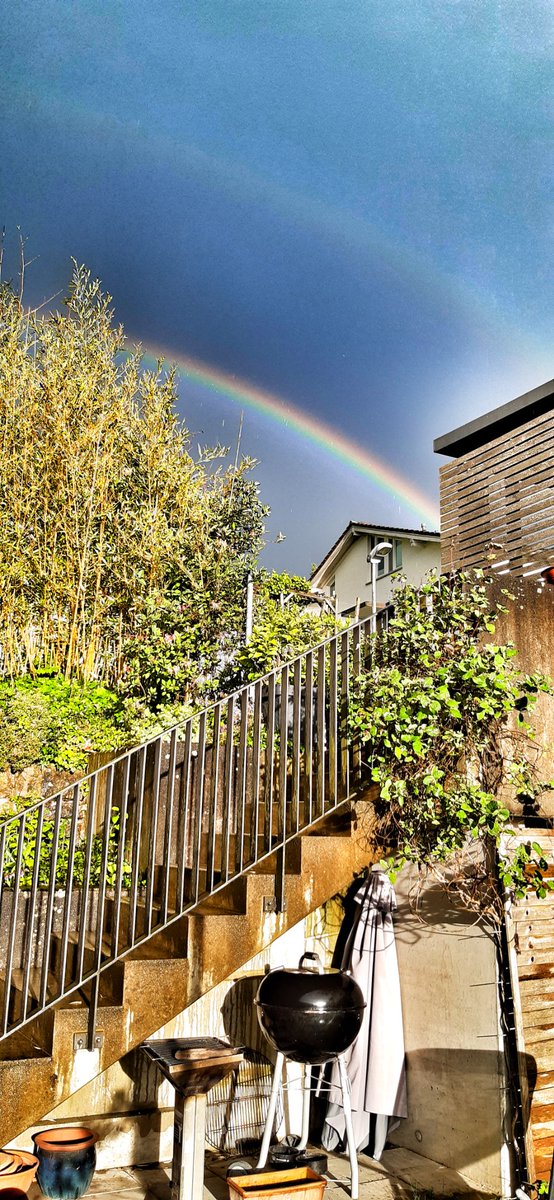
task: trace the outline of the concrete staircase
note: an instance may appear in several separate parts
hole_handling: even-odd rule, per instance
[[[372,859],[369,845],[370,801],[361,799],[356,807],[345,801],[304,834],[300,833],[288,844],[285,885],[286,911],[268,911],[275,889],[275,855],[265,859],[117,961],[102,974],[96,1025],[97,1047],[86,1051],[88,1005],[75,992],[22,1028],[14,1030],[0,1045],[0,1126],[4,1145],[144,1040],[285,931],[352,881],[353,875]],[[17,999],[17,976],[14,972],[11,984]]]

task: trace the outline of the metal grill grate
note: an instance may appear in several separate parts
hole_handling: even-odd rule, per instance
[[[263,1054],[245,1047],[243,1063],[212,1089],[208,1095],[206,1122],[206,1140],[211,1147],[222,1153],[249,1154],[260,1146],[266,1120],[273,1075],[273,1065]],[[279,1128],[283,1116],[279,1094],[274,1127]]]

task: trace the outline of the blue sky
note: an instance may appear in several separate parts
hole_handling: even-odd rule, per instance
[[[2,150],[0,157],[0,217],[7,230],[8,262],[14,263],[17,225],[28,238],[28,299],[35,303],[65,289],[72,254],[102,278],[130,339],[165,348],[169,357],[190,356],[282,398],[330,424],[436,500],[440,461],[432,452],[432,438],[551,377],[552,271],[552,4],[531,0],[304,0],[24,0],[13,0],[4,16],[0,63]],[[245,410],[242,447],[257,458],[262,497],[272,507],[266,562],[302,571],[321,558],[349,519],[419,525],[418,514],[377,485],[270,418]],[[236,443],[241,404],[182,380],[180,406],[195,440]],[[280,528],[287,541],[272,541]]]

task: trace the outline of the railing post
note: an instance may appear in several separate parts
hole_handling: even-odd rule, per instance
[[[350,655],[349,650],[350,642],[348,629],[341,635],[341,665],[340,688],[340,785],[339,794],[341,799],[348,798],[350,790],[349,754],[349,711],[350,689]]]
[[[240,719],[238,757],[236,779],[237,825],[237,845],[235,853],[235,868],[242,874],[245,856],[244,850],[246,806],[247,800],[247,746],[249,690],[246,686],[242,691],[240,699]]]
[[[275,912],[282,913],[286,911],[286,902],[285,893],[286,887],[285,883],[286,875],[286,846],[285,843],[277,850],[276,857],[275,892]]]
[[[22,989],[22,1018],[26,1019],[28,1013],[30,997],[29,990],[32,954],[35,943],[34,925],[40,868],[40,849],[42,837],[44,814],[44,804],[41,804],[38,813],[34,852],[35,857],[33,867],[30,901],[27,917],[28,927],[24,953],[24,977]]]
[[[304,824],[310,824],[312,820],[313,800],[314,754],[314,705],[313,682],[313,653],[310,649],[306,655],[304,695]]]
[[[121,896],[125,855],[129,785],[130,779],[130,753],[125,759],[120,795],[119,822],[119,837],[114,894],[114,906],[111,944],[113,957],[117,958],[119,951],[119,940],[121,921]]]
[[[252,785],[252,822],[250,848],[250,858],[252,863],[256,862],[258,858],[259,819],[261,761],[261,727],[262,705],[262,683],[259,679],[254,686],[253,742],[252,755],[252,769],[251,773]]]
[[[163,869],[161,891],[160,923],[163,924],[167,920],[169,904],[169,891],[171,867],[171,848],[173,829],[173,819],[177,745],[177,728],[173,728],[170,739],[169,759],[166,788],[165,819],[163,854]]]
[[[61,814],[61,796],[57,796],[56,809],[51,851],[49,883],[42,963],[42,974],[40,996],[40,1003],[41,1007],[45,1006],[48,990],[48,974],[51,948],[50,944],[53,920],[56,884],[57,861]]]
[[[265,801],[264,823],[265,827],[265,849],[270,851],[273,840],[273,831],[272,827],[273,817],[274,758],[275,754],[275,702],[276,680],[275,671],[269,675],[267,683],[268,691],[268,709],[266,737]]]
[[[190,811],[192,738],[192,719],[189,718],[186,725],[184,748],[180,780],[178,814],[178,844],[176,896],[175,906],[177,914],[184,910],[187,897],[186,876],[189,837],[192,824],[192,819]]]
[[[17,927],[17,919],[19,904],[21,871],[23,856],[23,849],[25,838],[26,817],[24,813],[20,824],[15,869],[13,897],[8,939],[8,948],[5,969],[5,985],[3,1023],[3,1035],[7,1032],[9,1021],[9,1012],[14,952]]]
[[[215,854],[217,831],[217,819],[219,794],[221,731],[221,703],[217,703],[214,708],[211,759],[211,771],[208,826],[206,870],[206,893],[213,889],[215,872]]]
[[[196,819],[194,857],[194,900],[198,901],[201,890],[201,871],[205,781],[204,777],[205,767],[206,737],[206,715],[205,711],[200,714],[198,741],[198,751],[196,765],[197,776],[196,781],[196,795],[195,799]]]
[[[151,783],[149,811],[149,821],[150,825],[149,836],[147,876],[145,899],[145,932],[150,933],[152,929],[154,896],[155,872],[157,852],[158,821],[160,798],[161,755],[163,740],[161,735],[155,742],[154,759]]]
[[[230,850],[231,824],[233,815],[234,747],[233,737],[234,725],[234,711],[235,698],[233,694],[227,702],[226,723],[226,732],[224,778],[222,824],[222,859],[221,876],[222,880],[228,880],[230,873]]]
[[[278,913],[284,912],[286,907],[285,894],[286,846],[287,822],[287,785],[288,751],[288,706],[289,668],[287,664],[281,670],[279,729],[279,784],[278,807],[278,845],[276,857],[275,894],[275,908]]]
[[[288,666],[283,666],[281,673],[280,709],[279,730],[279,778],[278,783],[279,787],[278,800],[278,843],[283,842],[286,836],[287,792],[288,744],[288,701],[289,671]]]
[[[352,634],[352,681],[355,687],[361,672],[361,627],[358,623],[354,628]],[[359,736],[354,736],[352,740],[352,750],[351,754],[352,762],[352,771],[353,781],[355,785],[359,785],[361,781],[361,744]]]
[[[292,725],[293,733],[292,758],[292,784],[291,807],[291,826],[296,833],[300,827],[300,765],[301,753],[300,749],[301,735],[301,659],[297,658],[293,667]]]
[[[338,795],[338,763],[337,759],[338,725],[338,640],[336,636],[329,644],[329,708],[328,731],[328,793],[326,807],[332,808],[337,805]]]
[[[322,816],[325,808],[327,741],[325,712],[326,702],[326,685],[325,670],[326,664],[325,645],[318,648],[317,669],[316,702],[316,762],[317,766],[316,777],[316,816]]]

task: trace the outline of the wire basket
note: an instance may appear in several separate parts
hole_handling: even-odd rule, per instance
[[[273,1064],[261,1053],[247,1047],[243,1051],[243,1062],[212,1088],[207,1097],[206,1128],[206,1141],[214,1149],[224,1154],[249,1154],[255,1152],[261,1142],[266,1120],[273,1077]],[[274,1129],[279,1127],[283,1117],[280,1092],[279,1091]]]

